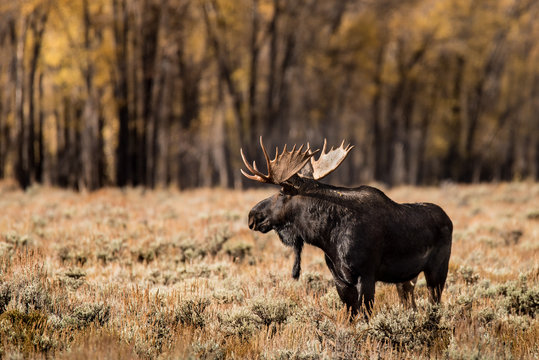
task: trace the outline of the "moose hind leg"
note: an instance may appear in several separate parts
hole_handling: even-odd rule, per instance
[[[401,302],[406,308],[410,308],[417,309],[416,302],[415,304],[414,290],[417,280],[417,275],[415,278],[409,281],[404,282],[396,284],[397,291]]]
[[[358,291],[359,297],[359,301],[360,305],[363,305],[364,313],[366,317],[372,316],[372,310],[374,302],[375,288],[375,280],[363,277],[360,277],[357,286],[356,286]]]
[[[429,266],[424,272],[429,293],[429,299],[431,303],[440,303],[442,294],[445,284],[447,276],[449,260],[449,256],[444,257],[433,258],[437,261],[431,261]]]

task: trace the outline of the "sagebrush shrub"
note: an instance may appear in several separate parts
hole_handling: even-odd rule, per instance
[[[67,327],[71,328],[82,329],[94,322],[102,326],[110,319],[110,306],[102,304],[85,303],[87,304],[82,304],[76,307],[68,314],[62,317],[60,324],[61,327]]]
[[[10,285],[6,282],[0,282],[0,313],[4,312],[12,297]]]
[[[206,360],[223,360],[226,358],[224,350],[218,344],[213,341],[208,341],[206,342],[195,342],[192,346],[192,351],[195,359]]]
[[[175,312],[175,321],[181,324],[186,325],[197,327],[204,327],[205,323],[205,318],[203,314],[207,307],[211,303],[209,299],[204,297],[197,297],[193,298],[182,300],[179,306]]]
[[[38,280],[30,280],[29,282],[23,281],[12,285],[12,292],[15,301],[18,308],[27,313],[34,310],[46,310],[50,308],[52,300],[48,289]]]
[[[47,334],[47,315],[40,311],[22,312],[16,309],[13,309],[0,314],[0,339],[6,341],[9,345],[22,352],[26,359],[30,353],[37,352],[46,353],[54,347],[55,343]]]
[[[251,255],[251,253],[253,246],[252,244],[244,241],[239,241],[237,242],[229,242],[224,245],[224,250],[227,254],[227,255],[231,256],[234,261],[239,261],[239,262],[243,261],[246,257]]]
[[[264,356],[264,359],[273,360],[317,360],[322,359],[322,354],[315,352],[284,349],[285,350],[278,350],[271,354]]]
[[[263,324],[267,326],[274,324],[283,324],[293,312],[297,306],[296,303],[288,299],[257,298],[251,302],[250,308],[253,313],[258,316]]]
[[[505,296],[505,302],[504,302],[506,310],[510,313],[514,313],[534,317],[539,313],[539,287],[528,288],[527,284],[523,281],[518,282],[510,282],[499,288],[500,293]]]
[[[306,286],[308,290],[317,294],[321,294],[325,293],[329,289],[333,287],[332,282],[325,279],[321,274],[317,273],[309,272],[305,272],[302,277],[302,279]]]
[[[256,332],[260,330],[262,324],[263,324],[259,317],[251,312],[247,307],[241,307],[222,313],[218,314],[218,318],[221,325],[220,329],[225,337],[236,336],[242,339],[248,339]]]
[[[361,358],[361,345],[365,339],[365,332],[362,323],[358,323],[356,328],[351,327],[335,321],[335,320],[326,318],[316,323],[317,332],[319,335],[318,340],[326,345],[331,355],[331,358],[344,359],[352,359]]]
[[[173,315],[168,310],[155,308],[147,314],[147,316],[143,338],[138,340],[135,344],[135,348],[138,353],[149,358],[155,358],[170,344],[172,331],[173,331],[175,319]]]
[[[215,226],[208,228],[204,241],[205,246],[206,250],[209,255],[214,256],[221,250],[225,242],[226,242],[233,236],[228,226],[218,225],[220,226]]]
[[[468,286],[476,283],[479,279],[479,276],[475,273],[473,268],[469,266],[463,266],[458,269],[458,272],[460,276]]]
[[[398,306],[390,309],[384,309],[374,316],[369,325],[369,334],[380,341],[388,342],[398,348],[403,347],[409,349],[418,349],[432,346],[437,342],[441,342],[447,345],[451,334],[450,328],[442,319],[442,309],[435,306],[430,306],[424,311],[416,311]]]

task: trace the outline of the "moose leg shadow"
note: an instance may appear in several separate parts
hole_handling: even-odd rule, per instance
[[[414,310],[418,309],[417,308],[415,301],[414,295],[414,291],[417,280],[417,275],[415,278],[409,281],[404,282],[396,284],[397,291],[401,302],[405,308],[410,308],[410,307]]]

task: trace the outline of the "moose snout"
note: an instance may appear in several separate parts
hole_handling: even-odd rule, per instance
[[[253,215],[249,213],[248,224],[249,229],[254,230],[255,224],[255,219]]]
[[[249,215],[248,221],[248,225],[251,230],[258,231],[265,233],[271,230],[271,227],[269,221],[266,217],[259,213],[255,212],[251,212]]]

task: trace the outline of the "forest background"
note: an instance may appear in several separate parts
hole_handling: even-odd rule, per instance
[[[90,190],[108,186],[242,187],[240,147],[260,164],[264,162],[257,144],[261,134],[267,146],[309,142],[316,148],[326,139],[335,146],[343,139],[357,146],[333,180],[346,185],[377,181],[390,185],[409,184],[434,184],[447,180],[466,182],[539,179],[539,2],[532,0],[295,0],[12,0],[0,2],[0,178],[14,178],[24,188],[36,183]]]

